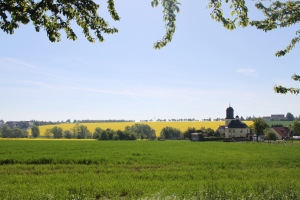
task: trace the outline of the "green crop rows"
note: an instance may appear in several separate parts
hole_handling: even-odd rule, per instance
[[[204,142],[174,141],[72,141],[61,140],[56,141],[12,140],[0,140],[0,199],[185,199],[296,199],[300,199],[300,144],[294,142],[293,147],[290,142],[286,146],[280,144]]]

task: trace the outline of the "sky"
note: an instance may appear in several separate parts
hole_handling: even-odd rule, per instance
[[[233,31],[226,30],[221,24],[211,19],[207,2],[197,0],[181,1],[180,12],[177,16],[177,28],[172,42],[160,50],[153,49],[153,44],[162,38],[165,32],[161,6],[153,9],[149,1],[131,0],[127,1],[115,0],[116,8],[122,19],[118,22],[111,20],[106,9],[105,1],[99,1],[101,6],[99,14],[109,21],[110,25],[119,29],[119,33],[111,35],[104,35],[105,42],[90,43],[86,40],[81,29],[74,24],[74,29],[78,37],[76,41],[68,40],[63,32],[60,43],[51,43],[44,31],[37,33],[32,25],[21,25],[12,36],[0,31],[0,103],[1,107],[0,116],[4,121],[31,120],[56,121],[95,119],[117,119],[136,120],[194,118],[201,120],[207,118],[225,118],[227,108],[230,104],[234,109],[235,115],[244,116],[269,116],[273,114],[285,114],[289,111],[296,116],[300,116],[299,96],[275,94],[273,88],[276,84],[288,87],[300,87],[299,83],[292,80],[291,76],[295,73],[299,74],[299,45],[287,55],[279,58],[274,56],[275,52],[284,48],[295,35],[296,27],[280,29],[265,33],[252,27],[240,28]],[[262,19],[262,14],[254,9],[252,0],[248,3],[250,19]]]

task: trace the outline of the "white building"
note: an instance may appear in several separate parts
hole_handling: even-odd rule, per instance
[[[229,105],[230,106],[226,109],[225,128],[225,138],[242,137],[246,137],[250,134],[250,130],[246,124],[240,121],[239,116],[236,116],[234,119],[234,112],[233,108]]]

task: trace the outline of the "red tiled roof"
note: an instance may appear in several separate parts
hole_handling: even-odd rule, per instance
[[[277,132],[281,137],[288,137],[289,135],[289,129],[285,127],[273,127],[273,130]]]

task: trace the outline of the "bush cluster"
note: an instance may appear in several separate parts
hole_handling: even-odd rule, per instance
[[[2,125],[0,129],[0,136],[3,138],[27,138],[28,136],[28,132],[29,131],[25,130],[19,128],[15,128],[11,129],[6,125]]]

